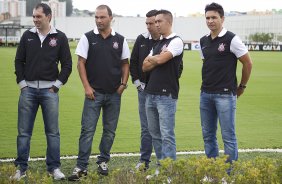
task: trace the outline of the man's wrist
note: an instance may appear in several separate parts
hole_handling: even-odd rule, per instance
[[[128,85],[125,83],[124,83],[119,84],[125,88],[123,89],[126,89]]]
[[[240,83],[238,88],[243,89],[243,91],[246,87],[246,85],[241,84]]]

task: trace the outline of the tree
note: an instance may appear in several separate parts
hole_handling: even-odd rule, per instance
[[[255,42],[270,43],[272,40],[274,36],[274,34],[272,33],[257,33],[253,34],[250,34],[249,36],[249,40]]]
[[[282,35],[278,35],[277,38],[278,41],[281,42],[282,42]]]

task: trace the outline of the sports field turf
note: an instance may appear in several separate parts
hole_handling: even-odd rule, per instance
[[[253,71],[250,80],[243,96],[239,98],[237,107],[237,121],[236,126],[239,148],[282,148],[282,86],[281,82],[282,76],[282,52],[250,52],[253,62]],[[194,51],[185,51],[184,58],[184,69],[180,83],[180,92],[176,116],[176,127],[175,131],[176,135],[177,151],[192,150],[203,150],[199,113],[199,98],[201,78],[201,62],[198,52]],[[17,115],[17,105],[19,94],[19,89],[15,82],[14,65],[14,60],[16,48],[6,48],[0,47],[0,142],[0,158],[12,158],[16,157]],[[60,91],[60,121],[61,143],[61,155],[77,155],[81,115],[84,96],[84,91],[79,78],[76,67],[77,60],[72,47],[73,63],[73,71],[68,82]],[[129,87],[124,93],[122,99],[122,107],[115,141],[111,152],[139,152],[140,129],[137,102],[137,92],[129,80]],[[39,110],[35,124],[31,144],[31,157],[40,156],[44,156],[46,151],[46,145],[41,110]],[[101,123],[99,121],[93,143],[92,153],[97,155],[101,134]],[[241,65],[238,62],[238,75],[240,80]],[[222,142],[219,135],[220,148],[223,149]]]

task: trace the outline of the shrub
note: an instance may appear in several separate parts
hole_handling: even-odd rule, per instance
[[[120,184],[149,184],[156,183],[154,184],[176,183],[203,184],[201,183],[221,184],[224,178],[225,183],[244,184],[277,184],[282,183],[282,160],[276,159],[259,157],[249,160],[240,160],[235,162],[231,165],[226,162],[227,157],[225,156],[219,157],[215,159],[206,158],[205,156],[192,156],[187,159],[178,159],[174,161],[170,159],[161,160],[161,165],[158,169],[160,174],[155,175],[156,166],[154,167],[151,163],[151,168],[146,171],[137,170],[132,166],[127,166],[111,171],[107,177],[98,175],[96,171],[89,171],[87,176],[80,181],[85,184],[91,183]],[[39,172],[33,172],[27,171],[27,177],[22,181],[17,183],[42,183],[46,184],[53,183],[53,179],[46,174],[43,174]],[[0,164],[0,183],[6,184],[15,183],[8,178],[15,173],[16,168],[11,164]],[[230,175],[227,174],[227,170],[231,170]]]
[[[35,172],[31,173],[30,171],[27,171],[27,176],[23,179],[19,181],[11,180],[10,177],[14,175],[16,171],[16,167],[12,164],[5,164],[1,165],[0,166],[0,183],[3,184],[15,184],[13,183],[22,184],[26,183],[33,184],[39,183],[42,184],[52,184],[53,182],[53,178],[49,176],[45,173],[46,174],[39,173],[38,171],[34,173]]]
[[[259,183],[266,184],[276,184],[281,183],[282,179],[281,172],[282,162],[280,161],[268,158],[257,157],[253,160],[245,161],[238,161],[233,164],[233,167],[231,175],[232,179],[235,183],[246,184],[255,184]]]

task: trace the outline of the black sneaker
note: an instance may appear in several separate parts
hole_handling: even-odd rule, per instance
[[[77,167],[75,167],[71,176],[68,177],[68,181],[76,181],[80,180],[80,178],[87,176],[87,170],[83,170]]]
[[[108,166],[106,162],[102,162],[98,164],[98,170],[97,170],[99,174],[107,176],[108,174]]]

